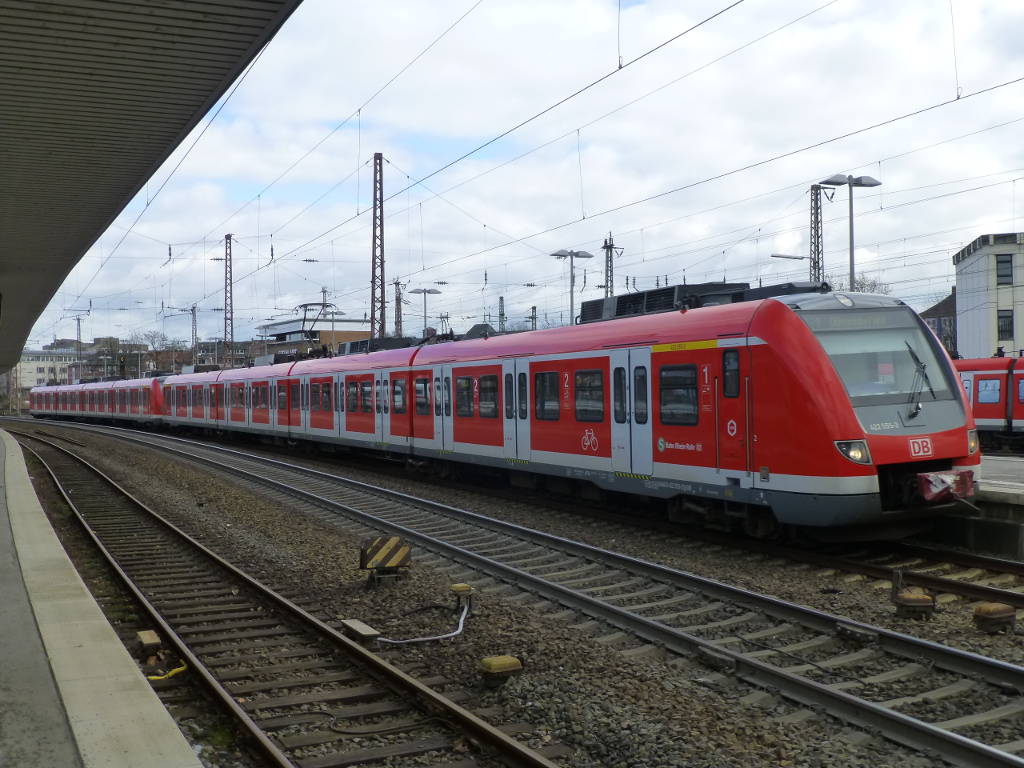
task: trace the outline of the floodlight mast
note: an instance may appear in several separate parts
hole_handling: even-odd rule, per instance
[[[594,258],[593,254],[585,251],[578,251],[562,249],[550,254],[558,259],[568,259],[570,267],[570,310],[569,317],[570,325],[575,325],[574,304],[574,289],[575,285],[574,268],[574,259],[580,258],[585,259]]]
[[[819,183],[824,186],[837,186],[848,185],[849,245],[849,290],[853,291],[855,287],[854,231],[853,202],[853,187],[872,187],[879,186],[883,183],[871,176],[861,176],[855,177],[851,175],[835,174]]]

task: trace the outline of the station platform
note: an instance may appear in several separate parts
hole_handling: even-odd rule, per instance
[[[1024,458],[998,455],[984,455],[982,462],[982,476],[979,500],[989,503],[1002,504],[1010,506],[1024,506]]]
[[[20,447],[8,433],[0,429],[0,656],[0,766],[52,766],[56,768],[202,768],[201,762],[149,685],[81,580],[52,529],[34,492]]]

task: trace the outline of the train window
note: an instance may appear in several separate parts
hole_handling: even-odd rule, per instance
[[[602,422],[604,418],[604,395],[603,372],[599,370],[576,371],[574,378],[575,394],[575,415],[577,421],[588,422]]]
[[[383,379],[378,381],[378,386],[380,390],[378,405],[378,413],[380,411],[382,403],[383,413],[387,414],[389,411],[390,398],[388,396],[388,379]]]
[[[633,413],[634,423],[641,425],[646,424],[648,420],[648,411],[647,370],[646,366],[636,366],[633,370]]]
[[[739,396],[740,388],[740,373],[739,350],[732,349],[723,351],[723,393],[725,397],[731,398],[735,398]]]
[[[441,386],[440,377],[434,377],[434,416],[441,416],[442,401]]]
[[[352,412],[358,410],[359,398],[358,396],[359,392],[358,384],[353,381],[349,381],[347,385],[347,411]]]
[[[535,415],[537,420],[557,421],[560,415],[559,392],[559,376],[558,372],[535,373]]]
[[[320,411],[321,407],[321,385],[318,383],[310,383],[310,397],[311,411]]]
[[[474,381],[472,377],[465,376],[456,378],[455,396],[456,410],[456,414],[461,417],[472,417],[474,414],[473,387]]]
[[[1018,403],[1024,403],[1024,378],[1018,379]]]
[[[340,380],[334,388],[334,398],[335,402],[334,407],[336,411],[343,412],[345,408],[345,387],[343,382]]]
[[[698,420],[697,397],[697,369],[695,365],[686,365],[682,366],[664,366],[659,370],[660,392],[660,416],[662,424],[675,425],[696,425]]]
[[[283,385],[279,385],[277,388],[277,410],[287,410],[287,387]]]
[[[301,402],[300,387],[298,382],[292,382],[290,385],[290,390],[291,409],[295,410],[301,408]]]
[[[149,407],[149,398],[150,394],[148,389],[144,389],[142,392],[142,404],[143,408],[148,409]]]
[[[395,414],[404,414],[406,411],[406,383],[404,379],[392,380],[392,409]]]
[[[369,380],[360,382],[360,410],[365,413],[373,413],[373,381]]]
[[[415,393],[415,411],[416,415],[430,415],[430,378],[416,378],[414,383]]]
[[[613,373],[613,416],[615,423],[626,423],[626,371],[624,367],[615,367]]]
[[[504,412],[505,419],[513,419],[515,415],[514,388],[514,377],[510,372],[504,375]]]
[[[382,394],[382,383],[379,379],[374,382],[373,391],[375,410],[378,414],[382,413],[382,406],[381,402]]]
[[[321,399],[320,397],[321,410],[325,412],[330,412],[332,409],[332,382],[322,382],[321,385]]]
[[[479,378],[479,415],[484,418],[498,418],[498,392],[499,388],[497,375],[486,375]]]
[[[444,408],[444,416],[451,416],[451,379],[447,375],[444,379],[444,388],[443,392]]]
[[[978,392],[977,403],[1000,403],[1001,395],[1001,381],[998,379],[978,379]]]
[[[519,419],[528,419],[528,391],[527,374],[521,371],[518,375],[518,415]]]

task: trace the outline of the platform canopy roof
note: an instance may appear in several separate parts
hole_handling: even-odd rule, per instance
[[[70,1],[0,0],[0,335],[0,373],[16,363],[33,324],[72,268],[283,24],[302,0],[76,0]]]

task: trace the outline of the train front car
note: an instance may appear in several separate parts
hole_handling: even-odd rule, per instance
[[[973,420],[949,357],[918,316],[900,300],[885,296],[834,293],[788,296],[764,302],[752,323],[751,335],[763,338],[774,351],[754,366],[759,387],[771,386],[773,408],[754,413],[758,431],[755,468],[780,522],[808,526],[851,526],[930,518],[942,508],[956,505],[974,494],[981,458]]]

